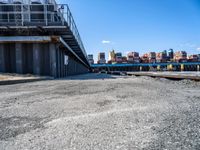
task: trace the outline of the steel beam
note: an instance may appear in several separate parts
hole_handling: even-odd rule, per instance
[[[60,37],[60,41],[72,54],[82,63],[88,68],[90,68],[90,66],[88,65],[76,54],[64,40]]]

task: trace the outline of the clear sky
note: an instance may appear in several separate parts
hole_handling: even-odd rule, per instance
[[[114,49],[118,52],[122,52],[124,56],[128,51],[136,51],[142,54],[146,52],[153,51],[158,52],[167,49],[172,48],[176,51],[181,50],[186,50],[189,54],[194,53],[200,53],[200,0],[57,0],[61,3],[67,3],[70,7],[86,50],[88,54],[93,54],[96,61],[98,52],[105,52],[107,57],[110,50]]]

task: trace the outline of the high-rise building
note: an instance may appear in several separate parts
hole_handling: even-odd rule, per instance
[[[179,51],[175,53],[174,56],[174,60],[177,62],[187,62],[187,52],[185,51]]]
[[[156,63],[156,53],[154,52],[149,52],[148,57],[149,63]]]
[[[169,61],[173,59],[174,57],[174,53],[173,49],[169,49],[167,54],[168,60]]]
[[[118,63],[122,63],[122,53],[121,52],[117,52],[115,55],[116,61]]]
[[[114,62],[116,61],[115,56],[115,51],[113,50],[109,52],[109,61]]]
[[[105,54],[104,52],[100,52],[98,55],[98,62],[96,63],[101,64],[105,64],[106,63]]]
[[[94,64],[94,62],[93,55],[91,54],[88,55],[88,60],[90,64]]]

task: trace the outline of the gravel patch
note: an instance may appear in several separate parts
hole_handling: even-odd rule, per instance
[[[141,149],[148,150],[161,149],[200,150],[200,82],[188,81],[189,80],[177,81],[147,77],[138,77],[116,76],[101,74],[88,74],[84,75],[69,77],[65,79],[45,81],[13,85],[0,86],[0,150],[22,150],[26,149],[35,150],[57,150],[61,149],[72,150],[124,150]]]

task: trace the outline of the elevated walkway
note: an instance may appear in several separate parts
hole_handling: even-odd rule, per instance
[[[0,4],[0,33],[1,39],[6,36],[59,36],[79,58],[89,69],[90,65],[88,61],[86,52],[84,47],[79,33],[77,28],[70,10],[67,4]]]
[[[13,3],[6,4],[4,3],[0,3],[0,72],[11,73],[26,74],[30,74],[46,76],[51,76],[57,78],[73,75],[85,73],[89,72],[90,66],[85,49],[82,42],[81,38],[69,8],[66,4],[59,5],[55,3],[31,3],[28,0],[29,4]]]

